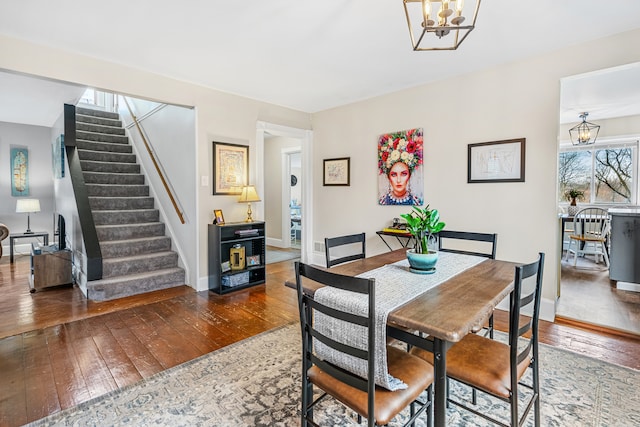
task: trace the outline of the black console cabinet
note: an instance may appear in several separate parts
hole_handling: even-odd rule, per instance
[[[265,283],[266,271],[265,224],[262,220],[251,222],[227,223],[223,225],[213,224],[208,225],[208,251],[209,289],[218,293],[222,294],[256,285]],[[238,246],[244,249],[244,268],[231,271],[231,249]]]

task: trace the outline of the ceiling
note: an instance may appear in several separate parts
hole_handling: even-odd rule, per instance
[[[485,0],[480,7],[476,28],[457,51],[412,52],[402,0],[324,0],[320,1],[278,0],[240,2],[225,0],[112,0],[108,2],[30,0],[5,2],[0,5],[0,34],[148,71],[172,78],[311,113],[458,75],[472,72],[640,27],[640,0],[624,0],[608,5],[600,0],[545,0],[527,1]],[[59,94],[59,83],[49,82],[51,88],[23,92],[15,81],[6,83],[7,74],[0,73],[0,87],[5,101],[8,89],[15,88],[19,96],[56,93],[63,98],[76,96],[77,88],[70,87],[70,94]],[[3,108],[0,101],[0,120],[5,121]]]

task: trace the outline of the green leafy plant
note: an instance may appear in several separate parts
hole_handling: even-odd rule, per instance
[[[565,197],[570,201],[572,205],[575,205],[575,201],[577,200],[581,200],[584,196],[584,191],[573,188],[569,188],[565,193]]]
[[[435,235],[442,230],[446,224],[440,221],[439,213],[437,209],[429,209],[429,204],[422,208],[414,205],[410,213],[399,215],[407,222],[407,230],[411,233],[415,240],[415,246],[414,248],[416,253],[428,253],[428,243],[435,240]]]

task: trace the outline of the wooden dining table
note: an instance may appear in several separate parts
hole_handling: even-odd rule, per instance
[[[434,353],[434,426],[446,426],[446,353],[449,348],[469,333],[482,327],[495,308],[513,289],[515,267],[520,264],[506,261],[488,259],[452,277],[389,313],[387,320],[387,335]],[[394,251],[336,266],[330,269],[331,272],[354,276],[406,258],[406,249],[399,249]],[[314,293],[319,286],[306,281],[303,285],[305,292]],[[295,288],[295,279],[284,282],[286,286]],[[406,331],[418,331],[420,336]]]

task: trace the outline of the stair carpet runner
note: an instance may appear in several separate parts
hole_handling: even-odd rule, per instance
[[[165,236],[165,225],[159,221],[159,211],[154,208],[154,198],[149,196],[149,187],[145,184],[145,177],[140,172],[140,165],[136,163],[136,158],[117,113],[83,108],[76,108],[76,135],[78,152],[103,259],[103,279],[87,282],[87,299],[104,301],[185,284],[185,271],[178,266],[178,254],[172,250],[170,237]]]

